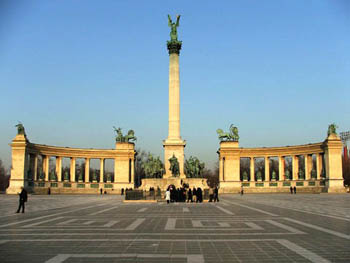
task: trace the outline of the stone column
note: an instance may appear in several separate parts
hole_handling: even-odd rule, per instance
[[[62,157],[57,156],[56,159],[56,173],[58,182],[61,182],[62,180]]]
[[[250,157],[250,182],[254,182],[255,180],[255,172],[254,161],[254,157]]]
[[[100,158],[100,183],[103,183],[104,181],[104,163],[105,159],[104,158]]]
[[[38,156],[36,153],[34,156],[34,164],[33,179],[34,181],[38,180]]]
[[[43,169],[45,176],[45,181],[49,181],[49,162],[50,156],[43,156]]]
[[[219,165],[219,182],[223,182],[224,180],[223,172],[223,168],[224,162],[223,158],[224,157],[220,158]]]
[[[184,149],[186,142],[181,139],[180,132],[180,85],[179,62],[179,57],[181,46],[181,42],[177,41],[168,41],[167,47],[169,52],[169,94],[168,137],[164,142],[163,140],[164,153],[165,173],[162,178],[168,178],[172,177],[171,171],[169,170],[170,166],[169,158],[175,156],[179,162],[180,178],[186,178],[184,171]]]
[[[76,159],[75,157],[71,157],[70,160],[70,177],[72,178],[70,178],[72,182],[75,182],[76,180],[75,175],[76,177],[75,173],[76,165]]]
[[[266,182],[270,181],[270,171],[269,162],[269,158],[267,155],[265,158],[265,181],[268,181]]]
[[[322,161],[322,154],[318,153],[316,156],[316,167],[317,175],[317,179],[320,180],[321,176],[323,162]]]
[[[292,174],[292,180],[298,180],[299,164],[299,159],[297,155],[293,155],[295,156],[292,156],[292,164],[293,168],[292,171],[293,169]]]
[[[280,182],[281,180],[285,180],[285,161],[284,156],[279,156],[279,178]]]
[[[305,168],[305,180],[310,180],[311,178],[312,161],[312,155],[307,154],[304,156]]]
[[[134,184],[134,161],[135,160],[131,159],[131,183]]]
[[[85,158],[85,175],[84,182],[89,182],[89,172],[90,164],[90,160],[89,158]]]

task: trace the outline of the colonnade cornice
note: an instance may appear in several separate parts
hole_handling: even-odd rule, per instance
[[[76,148],[53,146],[51,146],[31,143],[27,145],[27,149],[28,153],[32,154],[36,154],[48,156],[54,156],[66,158],[75,158],[104,159],[113,159],[117,157],[123,157],[130,158],[134,159],[134,155],[135,151],[134,150],[112,149],[96,149]]]
[[[278,147],[268,147],[246,148],[241,147],[239,148],[221,148],[218,153],[223,156],[235,156],[239,155],[242,158],[248,158],[271,157],[282,157],[287,156],[304,155],[324,153],[325,149],[324,148],[324,143],[318,143],[303,145],[288,146]]]

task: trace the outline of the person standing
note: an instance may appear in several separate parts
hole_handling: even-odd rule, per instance
[[[219,202],[218,193],[218,188],[216,185],[214,192],[214,202]]]
[[[194,186],[192,192],[193,198],[193,202],[197,202],[197,191],[195,187]]]
[[[25,207],[25,201],[26,203],[28,198],[27,191],[23,188],[25,187],[21,187],[21,193],[19,193],[19,205],[18,209],[16,213],[19,213],[21,208],[22,208],[22,213],[24,213]]]
[[[294,187],[290,186],[290,193],[293,194],[293,188]]]
[[[294,188],[294,194],[296,194],[296,186],[294,186],[293,190]]]
[[[209,202],[212,202],[214,197],[214,190],[211,186],[209,189]]]
[[[242,187],[241,185],[240,195],[242,196],[244,193],[243,185]]]
[[[187,192],[187,202],[193,202],[192,196],[192,192],[190,187]]]
[[[169,204],[171,199],[170,197],[171,193],[170,194],[170,189],[168,188],[165,194],[165,198],[167,202],[167,204]]]

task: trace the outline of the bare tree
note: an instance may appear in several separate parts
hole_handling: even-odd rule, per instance
[[[9,185],[9,179],[10,179],[8,175],[6,174],[6,170],[1,159],[0,160],[0,191],[5,191],[6,189]]]

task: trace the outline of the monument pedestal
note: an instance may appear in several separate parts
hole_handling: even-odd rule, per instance
[[[169,159],[174,155],[177,159],[179,163],[179,165],[180,173],[179,178],[183,179],[186,178],[184,171],[184,150],[186,143],[186,142],[180,139],[178,140],[170,140],[168,139],[163,141],[164,152],[165,160],[164,158],[165,168],[165,173],[162,178],[171,178],[172,174],[170,170],[170,164]]]

